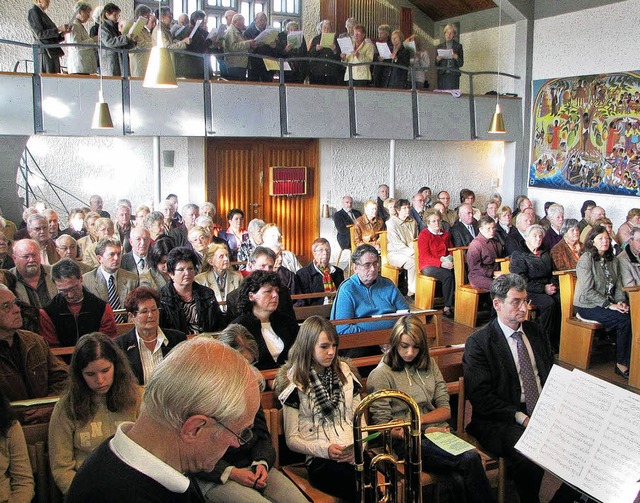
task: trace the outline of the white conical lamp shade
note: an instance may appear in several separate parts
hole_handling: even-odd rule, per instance
[[[170,52],[167,48],[163,47],[161,32],[161,26],[157,26],[157,44],[152,48],[147,67],[143,84],[144,87],[153,88],[177,88],[174,64],[173,63]]]
[[[99,93],[99,99],[95,106],[93,115],[91,129],[113,129],[113,124],[108,104],[104,100],[102,90]]]

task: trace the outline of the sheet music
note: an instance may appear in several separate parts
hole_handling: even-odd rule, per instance
[[[554,366],[548,378],[530,421],[516,448],[535,462],[586,493],[605,503],[616,503],[633,502],[640,488],[640,438],[636,432],[640,421],[640,397],[630,392],[578,370],[570,371]]]
[[[330,47],[334,44],[335,34],[335,33],[321,33],[320,45],[325,48],[332,48]]]
[[[350,37],[345,37],[341,38],[338,38],[337,41],[339,45],[341,52],[348,55],[352,53],[354,49],[352,41]]]
[[[226,31],[227,26],[224,24],[219,24],[221,25],[217,27],[213,27],[210,31],[207,37],[207,38],[212,40],[215,41],[220,40],[224,35]]]
[[[403,46],[410,52],[412,57],[415,57],[417,51],[415,41],[411,40],[412,41],[407,41],[403,42]]]
[[[452,59],[453,55],[453,50],[451,49],[438,49],[437,51],[438,55],[444,59]]]
[[[147,19],[143,17],[139,17],[132,25],[128,33],[129,36],[138,36],[141,32],[144,26],[147,22]]]
[[[274,28],[267,28],[259,33],[254,39],[256,43],[262,43],[266,45],[269,45],[276,41],[279,33],[278,29]]]
[[[188,38],[192,39],[195,35],[203,20],[201,19],[200,19],[196,21],[196,22],[193,29],[188,37]]]
[[[301,31],[295,31],[293,32],[289,32],[287,35],[287,43],[293,46],[294,49],[298,49],[302,46],[303,36],[303,32]]]
[[[384,59],[390,59],[392,58],[392,54],[387,43],[383,42],[377,42],[376,45],[379,55]]]

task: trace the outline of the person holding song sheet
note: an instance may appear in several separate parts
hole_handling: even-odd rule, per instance
[[[100,56],[101,74],[104,76],[118,76],[122,75],[122,67],[120,54],[113,49],[130,49],[136,46],[135,40],[127,35],[120,32],[119,27],[119,20],[121,9],[116,5],[112,3],[107,3],[104,7],[101,15],[102,21],[99,31],[100,43],[104,48],[101,49]]]
[[[390,338],[390,348],[376,368],[370,374],[367,381],[367,392],[371,393],[382,390],[398,390],[407,394],[415,401],[420,409],[422,428],[427,437],[422,437],[422,470],[445,476],[450,486],[452,501],[486,503],[495,501],[491,487],[484,470],[480,456],[473,448],[456,455],[443,449],[429,438],[430,433],[450,433],[447,421],[452,417],[446,384],[435,360],[429,356],[426,328],[416,315],[408,315],[399,319],[393,327]],[[370,410],[373,424],[384,424],[396,419],[405,420],[409,411],[404,402],[389,399],[373,402]],[[391,432],[394,449],[399,456],[407,456],[402,440],[404,433],[403,428],[393,428]]]
[[[57,27],[45,12],[50,5],[50,0],[33,0],[34,4],[28,12],[27,19],[37,44],[47,45],[52,44],[57,44],[64,41],[64,35],[69,32],[71,28],[67,23]],[[64,51],[58,47],[53,47],[40,50],[40,71],[43,73],[60,73],[60,57],[64,56]]]
[[[340,58],[347,63],[369,63],[373,61],[374,51],[374,46],[366,37],[366,31],[364,25],[356,25],[354,28],[354,35],[352,44],[353,50],[347,54],[343,51]],[[371,81],[371,74],[370,65],[352,66],[353,86],[368,86]],[[345,82],[349,82],[349,71],[347,70],[344,77]],[[338,39],[339,42],[343,39]]]
[[[300,31],[299,24],[293,20],[286,24],[286,29],[278,34],[278,39],[276,48],[278,57],[289,58],[307,57],[307,44],[302,31]],[[308,72],[308,61],[291,61],[289,64],[292,70],[286,73],[285,78],[287,83],[304,83]]]
[[[335,62],[340,61],[340,50],[337,42],[337,38],[330,20],[322,20],[317,27],[318,33],[312,40],[309,49],[308,56],[328,60],[327,62],[317,61],[311,61],[309,64],[309,84],[338,85],[342,71],[342,67]]]
[[[87,44],[95,44],[95,39],[91,38],[84,25],[90,17],[92,12],[92,5],[83,1],[79,1],[74,8],[74,16],[66,39],[68,43]],[[69,74],[95,74],[97,70],[96,52],[94,48],[88,47],[69,47],[67,59],[67,70]]]
[[[459,89],[460,73],[455,71],[462,67],[464,62],[463,51],[463,46],[453,38],[457,35],[457,29],[451,24],[447,24],[444,29],[445,41],[437,47],[436,66],[438,67],[437,76],[437,88],[445,90]]]
[[[540,503],[539,492],[544,473],[543,469],[516,451],[514,447],[526,428],[539,396],[551,369],[554,357],[547,335],[538,323],[526,321],[528,304],[526,280],[516,274],[504,274],[494,280],[490,291],[492,302],[498,316],[469,337],[465,345],[463,364],[466,394],[472,406],[472,419],[466,430],[494,455],[505,458],[508,476],[514,481],[521,503]],[[552,498],[551,503],[572,502],[580,496],[564,483]]]

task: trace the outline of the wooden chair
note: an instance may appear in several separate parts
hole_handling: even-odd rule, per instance
[[[466,282],[466,251],[469,247],[458,247],[449,249],[453,256],[454,266],[455,296],[455,303],[454,320],[457,322],[469,327],[475,328],[477,324],[477,315],[480,296],[489,292],[480,288],[476,288]]]
[[[419,254],[418,241],[414,240],[413,244],[414,250],[414,255],[416,271],[416,288],[414,304],[418,309],[433,309],[435,298],[435,294],[437,281],[435,278],[423,275],[420,271],[419,260]]]
[[[22,428],[24,433],[34,477],[35,485],[35,496],[34,501],[38,503],[60,503],[63,499],[61,493],[53,481],[51,475],[49,465],[47,447],[49,422],[30,425],[23,425]]]
[[[331,311],[332,305],[331,303],[328,304],[296,306],[293,307],[297,322],[302,322],[311,316],[317,315],[327,319],[329,319]],[[338,292],[321,292],[319,293],[295,294],[291,296],[293,301],[308,299],[313,299],[329,297],[332,302]]]
[[[587,369],[589,365],[595,331],[604,327],[600,323],[586,322],[575,317],[573,304],[576,280],[575,271],[559,271],[554,273],[559,277],[561,310],[561,330],[560,339],[559,360],[582,369]]]
[[[398,284],[399,272],[403,268],[391,265],[388,261],[387,248],[388,245],[387,232],[382,230],[379,234],[379,241],[381,257],[381,276],[390,279],[394,284],[397,288]]]
[[[464,383],[464,378],[460,376],[458,390],[458,404],[457,435],[473,445],[477,448],[483,460],[487,474],[494,484],[497,484],[497,489],[498,503],[505,503],[506,493],[506,467],[504,458],[493,455],[484,449],[482,447],[476,439],[466,432],[466,421],[467,411],[466,406],[467,402],[465,394]],[[495,477],[490,477],[490,472],[497,473]]]

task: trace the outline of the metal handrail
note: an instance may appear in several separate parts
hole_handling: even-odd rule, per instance
[[[214,135],[211,105],[211,88],[207,85],[215,75],[204,58],[246,57],[250,58],[275,60],[279,62],[279,81],[280,117],[281,133],[283,137],[289,135],[288,124],[286,83],[286,73],[284,69],[284,62],[296,62],[301,61],[327,63],[344,67],[349,76],[346,81],[349,105],[350,137],[354,138],[359,135],[357,129],[356,88],[353,84],[353,68],[360,66],[377,66],[403,69],[408,71],[412,100],[413,137],[418,139],[423,136],[419,119],[419,103],[415,75],[421,68],[400,65],[393,63],[376,61],[357,63],[347,63],[340,60],[311,57],[282,58],[245,52],[225,52],[195,53],[180,49],[169,49],[175,54],[182,54],[203,59],[203,90],[205,101],[204,112],[207,135]],[[65,43],[40,45],[1,39],[0,44],[5,44],[29,47],[33,50],[34,71],[33,76],[34,116],[34,128],[37,133],[44,132],[43,126],[40,65],[39,51],[47,48],[84,47],[98,49],[98,44]],[[131,134],[130,113],[131,106],[129,76],[129,59],[125,56],[129,53],[141,53],[151,49],[122,49],[102,46],[101,50],[119,52],[122,65],[122,77],[123,135]],[[448,69],[449,72],[463,75],[469,78],[469,91],[470,139],[477,139],[476,110],[474,87],[474,75],[496,75],[518,80],[520,76],[502,72],[490,71],[471,72],[457,69]]]

